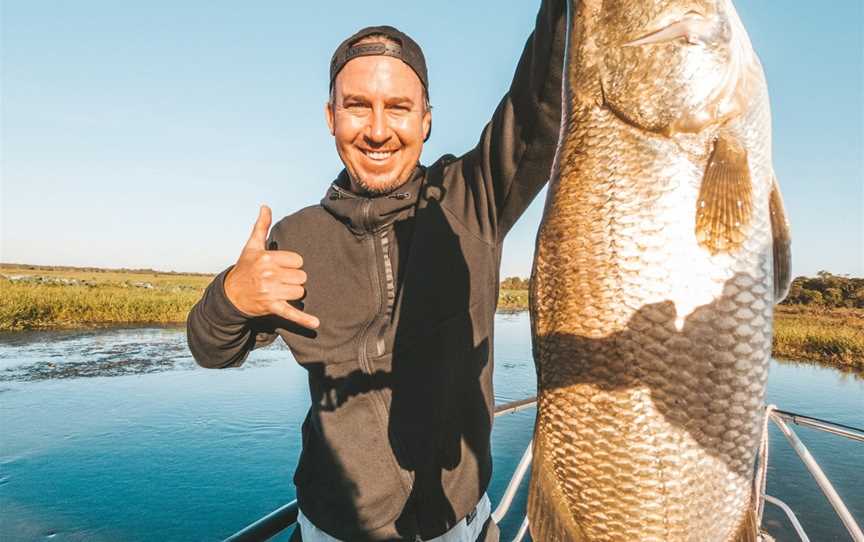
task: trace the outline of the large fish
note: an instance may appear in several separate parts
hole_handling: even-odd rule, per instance
[[[531,533],[536,541],[736,541],[757,539],[753,469],[764,416],[763,403],[771,345],[773,305],[789,290],[789,229],[772,167],[769,101],[763,71],[741,22],[730,0],[571,0],[561,139],[537,242],[530,295],[534,353],[538,377],[538,406],[528,510]]]

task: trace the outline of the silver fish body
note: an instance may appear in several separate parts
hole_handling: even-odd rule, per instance
[[[756,539],[752,477],[760,430],[771,343],[773,304],[784,296],[789,284],[789,231],[772,167],[768,95],[762,68],[730,0],[572,0],[561,139],[537,242],[530,297],[534,355],[538,376],[538,403],[528,515],[534,540],[736,541]]]

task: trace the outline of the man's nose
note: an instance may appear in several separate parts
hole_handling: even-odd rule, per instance
[[[371,141],[377,143],[382,143],[389,139],[389,127],[384,109],[379,107],[374,108],[369,129],[368,136]]]

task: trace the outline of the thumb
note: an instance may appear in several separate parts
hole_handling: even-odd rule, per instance
[[[261,205],[258,217],[255,223],[251,234],[246,244],[246,248],[254,248],[260,250],[265,250],[266,239],[270,228],[272,217],[271,209],[266,205]]]

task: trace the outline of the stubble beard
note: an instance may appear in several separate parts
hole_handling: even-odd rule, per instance
[[[405,184],[410,177],[410,172],[405,179],[400,179],[397,175],[383,183],[379,182],[372,184],[362,177],[351,175],[352,181],[359,190],[361,195],[372,196],[372,197],[386,195]]]

